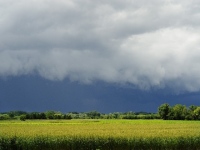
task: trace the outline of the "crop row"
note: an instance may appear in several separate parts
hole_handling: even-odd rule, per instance
[[[102,137],[83,137],[79,136],[59,137],[45,137],[42,136],[38,137],[31,138],[15,137],[0,137],[0,150],[30,150],[28,149],[35,150],[41,149],[44,150],[64,150],[62,149],[69,150],[123,150],[139,150],[146,149],[144,150],[153,149],[175,149],[188,150],[192,149],[195,150],[200,149],[200,137],[192,137],[162,138],[126,138],[106,137],[108,138]]]

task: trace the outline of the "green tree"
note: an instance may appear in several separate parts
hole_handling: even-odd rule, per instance
[[[54,119],[54,114],[57,112],[53,111],[46,111],[45,114],[47,119]]]
[[[194,113],[194,110],[198,107],[194,105],[190,105],[192,106],[189,106],[188,112],[185,119],[188,120],[195,120],[196,118],[194,117],[196,117]]]
[[[198,106],[192,105],[188,107],[190,108],[189,109],[190,111],[194,111]]]
[[[7,114],[0,114],[0,120],[6,120],[10,119],[10,116]]]
[[[182,120],[186,119],[187,113],[188,113],[187,108],[185,105],[177,104],[176,105],[172,107],[172,115],[174,116],[170,116],[174,119],[177,120]]]
[[[194,111],[194,117],[196,120],[200,120],[200,107],[196,107],[196,109]]]
[[[171,108],[170,110],[170,105],[166,103],[164,105],[163,103],[160,107],[159,105],[158,112],[158,113],[162,119],[167,120],[169,116],[170,112]]]
[[[26,119],[26,115],[21,115],[20,118],[21,121],[25,121]]]
[[[46,119],[46,117],[45,113],[40,113],[40,119]]]
[[[53,116],[54,119],[62,119],[62,114],[60,113],[55,113]]]
[[[70,119],[68,120],[72,119],[72,116],[70,114],[65,114],[63,119]]]
[[[90,111],[92,112],[88,112],[87,115],[90,119],[99,119],[101,114],[99,112],[95,111]]]

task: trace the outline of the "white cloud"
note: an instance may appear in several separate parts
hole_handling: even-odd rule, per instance
[[[162,87],[168,86],[172,88],[194,91],[200,91],[200,58],[200,29],[199,24],[200,8],[199,10],[200,2],[195,0],[188,1],[184,0],[181,1],[159,0],[148,1],[140,0],[133,1],[129,0],[122,1],[116,0],[105,1],[89,0],[82,1],[74,0],[61,0],[57,1],[51,0],[21,0],[17,1],[11,0],[0,0],[0,76],[11,76],[31,74],[36,72],[45,78],[52,80],[63,80],[65,77],[87,83],[96,80],[102,80],[108,82],[126,84],[126,83],[135,85],[141,88]]]

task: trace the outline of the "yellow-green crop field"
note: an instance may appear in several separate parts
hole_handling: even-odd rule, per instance
[[[124,150],[137,149],[200,149],[200,121],[175,121],[153,120],[41,120],[36,120],[32,121],[26,120],[28,121],[0,121],[0,150],[9,149],[59,149],[65,150],[82,149],[102,149],[115,150],[120,149]]]

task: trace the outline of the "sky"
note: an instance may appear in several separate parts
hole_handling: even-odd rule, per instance
[[[71,111],[88,111],[95,110],[103,112],[134,111],[145,111],[156,112],[159,105],[166,102],[173,105],[179,103],[186,105],[194,104],[199,106],[200,83],[200,1],[196,0],[153,0],[149,1],[143,0],[81,0],[61,0],[57,1],[53,0],[0,0],[0,111],[18,110],[33,111],[59,110],[64,112]]]

